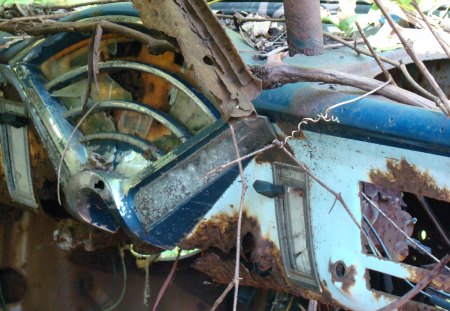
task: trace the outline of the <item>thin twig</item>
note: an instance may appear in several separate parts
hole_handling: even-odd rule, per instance
[[[241,196],[239,209],[239,213],[237,226],[236,249],[236,257],[234,281],[234,290],[233,311],[237,309],[238,296],[239,286],[240,276],[239,278],[240,266],[241,239],[241,230],[242,224],[243,208],[246,190],[247,190],[247,185],[245,177],[243,171],[242,161],[238,162],[239,169],[242,185]],[[229,125],[234,147],[236,151],[236,155],[239,160],[240,156],[241,158],[238,145],[234,129],[231,123]]]
[[[434,95],[429,92],[417,83],[412,77],[409,73],[405,65],[401,62],[397,62],[393,60],[386,57],[380,56],[380,59],[384,62],[389,64],[399,69],[403,74],[409,83],[419,92],[424,96],[429,99],[435,102],[439,99]],[[323,35],[334,40],[339,42],[344,45],[354,50],[359,53],[363,54],[367,56],[374,57],[369,51],[355,47],[350,43],[337,36],[327,32],[323,32]]]
[[[436,39],[447,55],[450,59],[450,50],[449,46],[445,43],[438,33],[434,30],[429,21],[428,18],[422,11],[419,7],[416,1],[417,0],[413,0],[411,3],[413,6],[418,12],[433,35]]]
[[[409,301],[427,286],[440,272],[443,269],[450,259],[450,256],[447,254],[439,263],[430,273],[422,279],[419,283],[404,295],[397,300],[386,306],[378,310],[380,311],[390,311],[398,309]]]
[[[274,144],[270,144],[260,149],[250,153],[237,159],[226,163],[210,171],[205,174],[207,176],[216,172],[219,171],[219,172],[226,168],[253,156],[270,149],[274,147],[275,146]]]
[[[397,36],[400,40],[405,49],[405,50],[414,62],[419,70],[430,85],[434,90],[438,96],[440,101],[435,102],[438,106],[446,115],[450,115],[450,105],[449,100],[436,81],[433,76],[428,70],[422,61],[418,56],[408,41],[404,38],[395,22],[387,11],[383,4],[378,0],[373,0],[380,10]]]
[[[60,33],[63,32],[95,32],[99,24],[104,31],[118,34],[135,40],[149,46],[157,42],[161,45],[163,41],[168,47],[175,48],[168,43],[164,41],[156,39],[140,31],[128,27],[104,20],[99,21],[82,21],[70,22],[34,23],[12,22],[4,24],[0,24],[0,31],[8,32],[8,33],[21,35],[25,33],[32,36],[37,36]]]
[[[325,114],[319,114],[320,118],[317,120],[310,118],[304,118],[298,125],[297,130],[295,130],[288,136],[284,139],[283,144],[286,144],[288,140],[292,138],[301,131],[301,126],[310,122],[316,123],[321,120],[328,121],[334,121],[339,122],[338,118],[329,118],[328,113],[332,110],[340,106],[354,102],[355,102],[374,93],[378,91],[391,82],[389,81],[383,83],[376,88],[364,94],[352,99],[338,103],[329,107],[325,110]],[[208,176],[211,174],[222,171],[222,170],[239,162],[275,147],[274,142],[264,147],[248,154],[237,159],[226,163],[206,173],[205,175]]]
[[[358,22],[355,22],[355,26],[356,25],[359,32],[367,47],[371,53],[373,58],[374,58],[384,74],[386,78],[386,80],[391,80],[391,81],[395,86],[396,84],[390,73],[387,70],[376,52],[370,43],[361,27]]]
[[[73,137],[78,130],[81,125],[90,114],[91,112],[95,110],[97,106],[102,102],[98,100],[98,102],[91,106],[87,112],[82,116],[74,128],[69,137],[66,144],[60,159],[58,167],[57,176],[57,197],[59,205],[61,205],[60,187],[61,181],[61,172],[64,159],[70,145],[70,143]]]
[[[331,70],[315,68],[309,68],[280,63],[267,66],[253,66],[250,68],[254,75],[261,79],[263,89],[267,89],[276,88],[289,83],[306,82],[322,82],[350,86],[367,91],[370,91],[384,84],[381,81],[358,75]],[[437,109],[435,103],[421,96],[414,93],[398,87],[394,85],[387,85],[378,91],[378,94],[397,102],[413,106],[421,107],[433,110]]]
[[[211,307],[211,311],[215,311],[223,301],[230,291],[233,289],[234,285],[234,281],[232,280],[228,285],[221,295],[219,297],[215,302],[212,308]]]
[[[181,248],[180,250],[179,248],[177,256],[168,275],[161,288],[158,294],[154,305],[152,309],[152,311],[156,311],[159,304],[162,298],[174,276],[179,260],[181,252]]]
[[[362,196],[366,199],[369,204],[376,208],[384,218],[394,226],[403,236],[417,248],[421,250],[424,254],[426,254],[435,261],[439,263],[440,261],[438,258],[433,255],[422,246],[413,239],[400,228],[383,210],[379,208],[377,204],[370,199],[364,192],[361,192]],[[450,271],[450,269],[446,267],[447,270]]]
[[[91,38],[89,46],[88,61],[88,74],[86,90],[83,103],[83,110],[84,114],[75,127],[71,133],[69,137],[59,162],[58,168],[57,179],[57,194],[58,202],[61,206],[60,187],[60,183],[62,164],[70,144],[71,140],[78,129],[87,117],[95,108],[99,102],[95,103],[90,109],[87,109],[89,100],[91,93],[93,79],[95,81],[97,94],[99,93],[99,89],[97,81],[97,75],[99,72],[98,65],[100,54],[100,43],[103,31],[101,26],[97,23],[95,30],[95,35]]]
[[[96,1],[87,2],[81,3],[77,3],[69,5],[36,5],[36,7],[40,7],[53,10],[61,9],[65,9],[68,10],[86,6],[99,5],[113,3],[123,2],[127,2],[130,0],[106,0],[100,1],[102,0],[98,0]]]
[[[369,243],[374,244],[372,240],[369,235],[365,232],[342,197],[340,193],[338,193],[326,185],[325,183],[312,173],[310,169],[306,165],[302,163],[290,152],[286,149],[284,145],[280,141],[281,145],[281,149],[300,167],[305,171],[305,173],[318,183],[322,187],[335,197],[336,200],[339,201],[360,231],[365,237]],[[381,257],[381,253],[375,248],[377,254],[376,255]]]
[[[10,19],[5,20],[0,23],[0,25],[10,23],[22,22],[26,21],[39,20],[50,20],[57,19],[65,17],[74,13],[75,12],[65,12],[67,13],[63,13],[44,15],[39,15],[27,16],[17,17]]]

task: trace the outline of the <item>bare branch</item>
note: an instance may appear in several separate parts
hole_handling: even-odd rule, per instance
[[[208,176],[218,171],[220,171],[219,172],[228,167],[238,163],[246,159],[256,155],[260,153],[270,149],[274,147],[275,146],[274,144],[270,144],[260,149],[243,156],[237,159],[226,163],[206,173],[206,176]]]
[[[251,71],[262,80],[264,89],[268,89],[289,83],[306,82],[321,82],[351,86],[364,90],[371,91],[383,85],[383,82],[373,79],[352,74],[328,70],[302,67],[284,64],[278,64],[270,66],[252,66]],[[434,103],[416,94],[392,85],[387,85],[378,91],[378,94],[390,99],[405,104],[430,109],[435,109]]]
[[[9,32],[7,33],[22,35],[25,33],[32,36],[37,36],[60,33],[63,32],[84,32],[93,33],[97,30],[97,25],[100,25],[103,30],[109,32],[116,33],[135,40],[142,43],[147,46],[150,46],[156,42],[161,45],[164,41],[168,49],[174,50],[174,47],[165,41],[158,40],[144,33],[131,28],[103,20],[99,21],[55,22],[36,22],[30,23],[11,20],[10,22],[0,24],[0,31]]]
[[[434,90],[438,96],[441,102],[437,102],[439,107],[446,115],[450,115],[450,104],[448,99],[436,81],[433,76],[428,70],[424,64],[414,51],[412,47],[409,42],[405,39],[401,33],[399,28],[390,15],[386,10],[383,4],[378,0],[373,0],[380,10],[397,36],[400,40],[406,51],[411,58],[414,62],[419,70]]]
[[[409,73],[406,67],[403,63],[395,61],[386,57],[380,56],[380,59],[384,62],[389,64],[399,69],[410,84],[419,92],[424,96],[429,99],[435,102],[439,99],[436,96],[427,91],[414,80]],[[374,57],[369,51],[355,47],[350,43],[344,40],[337,36],[327,32],[322,33],[327,37],[339,42],[344,45],[354,50],[358,53],[365,54],[363,55]]]
[[[179,248],[177,256],[168,275],[161,288],[158,294],[154,305],[152,309],[152,311],[156,311],[159,304],[163,296],[174,276],[179,261],[180,255],[182,250],[180,249]]]
[[[380,214],[387,220],[391,223],[392,227],[393,226],[416,248],[423,252],[423,253],[428,255],[430,258],[439,263],[440,261],[438,258],[433,255],[413,239],[400,228],[383,210],[379,208],[377,204],[370,199],[364,192],[361,192],[362,195],[371,206],[375,207]],[[450,268],[445,268],[449,271],[450,271]]]
[[[232,280],[228,285],[221,295],[219,297],[215,302],[212,308],[211,307],[211,311],[215,311],[223,301],[228,294],[234,286],[234,281]]]
[[[427,16],[425,15],[419,7],[416,1],[417,0],[413,0],[412,3],[411,3],[418,12],[424,21],[431,32],[445,52],[450,59],[450,50],[449,46],[445,43],[438,33],[433,28],[429,21]]]
[[[386,80],[390,80],[395,86],[396,84],[391,75],[387,70],[376,52],[373,48],[366,36],[364,32],[360,26],[358,22],[354,22],[356,26],[367,47],[371,53],[373,58],[374,58],[386,77]]]
[[[242,224],[243,208],[246,190],[247,190],[247,185],[245,177],[243,171],[242,161],[238,162],[239,169],[242,185],[241,197],[240,201],[238,221],[237,227],[236,248],[236,257],[234,281],[234,290],[233,311],[237,310],[237,303],[238,299],[240,266],[241,239],[241,230]],[[240,154],[233,126],[231,123],[229,124],[234,146],[236,151],[236,155],[239,160]]]
[[[416,295],[426,287],[440,272],[450,260],[450,256],[447,254],[434,268],[431,273],[426,276],[409,291],[403,296],[397,300],[386,306],[378,310],[380,311],[390,311],[398,309],[409,301]]]
[[[372,240],[369,235],[365,232],[342,197],[341,194],[336,192],[325,184],[322,180],[315,176],[307,166],[299,161],[295,156],[286,149],[284,145],[281,145],[281,149],[300,167],[305,171],[305,173],[318,183],[322,187],[335,197],[336,200],[341,203],[344,208],[363,236],[367,239],[368,243],[374,244]],[[377,256],[381,256],[380,252],[374,247]]]
[[[128,2],[128,0],[96,0],[98,1],[93,1],[81,3],[77,3],[69,5],[44,5],[38,6],[48,9],[56,10],[59,9],[64,9],[69,10],[74,9],[78,7],[82,7],[86,6],[97,5],[113,3],[122,2]]]

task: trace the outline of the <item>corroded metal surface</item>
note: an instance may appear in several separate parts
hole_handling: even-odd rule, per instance
[[[357,273],[356,269],[354,265],[348,266],[350,267],[345,267],[345,263],[339,261],[335,263],[329,262],[329,271],[331,275],[331,279],[333,283],[340,282],[341,284],[340,286],[343,291],[351,294],[351,289],[355,282],[355,276]]]
[[[411,214],[401,209],[406,206],[403,200],[402,195],[399,191],[383,188],[372,184],[364,183],[364,192],[377,206],[409,236],[413,234],[414,225]],[[373,208],[367,201],[363,200],[362,203],[364,213],[382,240],[390,256],[393,261],[402,261],[408,256],[409,252],[408,245],[404,236],[386,218],[379,215],[378,211]],[[380,250],[383,249],[373,233],[371,234],[372,239]],[[366,229],[370,232],[370,228]]]
[[[325,304],[340,306],[337,302],[332,299],[328,292],[324,291],[323,293],[319,294],[309,290],[294,286],[283,279],[277,278],[273,272],[268,275],[260,275],[251,271],[241,263],[240,270],[241,285],[250,286],[260,288],[265,288],[272,289],[276,291],[285,292],[298,296],[302,296],[306,299],[310,299],[317,300]],[[213,253],[208,253],[196,260],[194,267],[208,275],[216,282],[224,284],[228,284],[233,279],[235,263],[234,260],[228,259],[224,256]]]
[[[290,57],[300,53],[307,55],[318,55],[323,53],[323,44],[322,25],[320,11],[320,1],[314,0],[284,0],[285,12],[287,28],[289,51]]]
[[[202,221],[197,227],[194,233],[180,243],[180,247],[187,249],[197,248],[206,250],[212,247],[220,249],[223,253],[229,253],[232,248],[235,247],[237,222],[237,215],[232,216],[224,215],[218,215],[207,221]],[[244,244],[243,252],[250,255],[248,259],[255,265],[257,270],[261,272],[271,271],[279,274],[283,271],[279,251],[272,242],[261,235],[261,230],[258,221],[255,217],[248,217],[245,212],[242,219],[241,236],[243,238],[247,237],[250,242]]]
[[[447,271],[442,271],[441,273],[434,278],[433,279],[430,284],[435,288],[438,289],[448,292],[450,291],[450,276]],[[410,274],[409,279],[411,281],[415,283],[417,283],[425,277],[431,273],[431,271],[429,270],[416,267],[410,267],[412,268],[408,269]]]
[[[418,168],[404,159],[401,160],[387,159],[387,171],[383,171],[378,169],[372,169],[369,174],[370,178],[372,182],[385,188],[390,188],[413,193],[419,196],[424,196],[449,202],[450,200],[450,189],[447,187],[443,187],[438,185],[432,175],[431,175],[426,171]]]
[[[205,2],[201,0],[155,0],[150,2],[142,0],[134,0],[134,5],[140,10],[144,25],[151,29],[157,29],[176,40],[184,57],[187,66],[192,68],[194,75],[190,82],[220,108],[223,118],[248,116],[254,111],[251,101],[261,90],[260,80],[254,78],[241,59],[232,43]]]
[[[295,285],[287,279],[280,252],[273,242],[261,235],[260,227],[257,219],[249,216],[244,213],[242,221],[242,227],[243,247],[242,251],[243,257],[240,268],[241,285],[265,288],[285,292],[308,299],[318,300],[327,304],[339,305],[331,296],[314,292]],[[210,249],[205,255],[196,260],[194,267],[210,276],[215,282],[226,284],[233,279],[235,263],[230,252],[234,249],[236,237],[237,216],[220,215],[206,221],[202,221],[197,227],[196,231],[179,245],[183,248],[200,248],[204,250]],[[221,252],[213,251],[216,247]],[[251,265],[253,269],[248,270]]]

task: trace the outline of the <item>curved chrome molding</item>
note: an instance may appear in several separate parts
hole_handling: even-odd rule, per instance
[[[114,70],[135,70],[151,74],[162,78],[168,81],[184,93],[207,115],[211,122],[213,122],[217,119],[210,110],[203,102],[189,87],[172,75],[156,67],[141,63],[122,61],[111,61],[107,62],[103,62],[99,63],[99,70],[103,71]],[[84,66],[75,69],[64,74],[51,81],[46,84],[46,89],[50,92],[60,89],[84,77],[88,71],[88,66]]]
[[[157,159],[162,156],[158,149],[152,144],[142,139],[127,134],[119,133],[110,133],[104,132],[106,133],[100,133],[87,135],[80,138],[80,142],[87,143],[92,141],[105,140],[110,140],[125,143],[140,149],[144,151],[150,151],[152,155],[155,155]]]
[[[96,103],[96,107],[93,112],[103,111],[107,110],[116,109],[128,110],[132,111],[137,112],[150,117],[156,120],[171,130],[175,135],[178,138],[183,142],[185,142],[191,136],[185,127],[183,126],[169,115],[161,112],[148,106],[133,102],[116,100],[112,100],[108,101],[104,101]],[[81,107],[70,110],[63,114],[66,119],[75,119],[79,118],[83,115],[83,111],[82,107]]]

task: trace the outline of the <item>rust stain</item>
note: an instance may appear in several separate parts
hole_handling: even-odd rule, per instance
[[[406,303],[406,304],[399,308],[398,309],[398,310],[409,311],[436,311],[443,310],[436,307],[431,306],[417,301],[411,300]],[[384,297],[388,299],[395,300],[399,299],[399,297],[397,296],[374,290],[372,290],[372,294],[377,300],[382,297]]]
[[[56,175],[54,170],[51,164],[47,154],[34,128],[30,127],[28,132],[29,146],[31,162],[31,168],[33,185],[36,192],[37,198],[44,200],[53,200],[56,196]]]
[[[424,196],[445,201],[450,202],[450,189],[446,187],[439,187],[434,179],[427,171],[423,171],[419,169],[414,165],[409,163],[404,159],[401,160],[387,159],[387,166],[388,170],[386,172],[376,169],[370,171],[369,176],[371,181],[376,184],[386,188],[392,188],[400,191],[404,191],[416,194],[420,196]]]
[[[396,190],[388,189],[375,185],[367,183],[363,183],[364,193],[372,199],[386,215],[400,227],[408,236],[412,235],[414,227],[411,215],[401,208],[406,206],[403,200],[402,193]],[[391,256],[393,261],[403,261],[409,255],[409,251],[406,239],[385,217],[379,216],[377,211],[364,199],[362,203],[364,213],[368,218],[380,236]],[[381,250],[382,248],[372,231],[370,234],[373,241],[376,241],[376,246]],[[364,225],[370,233],[370,230],[365,223]]]
[[[242,220],[242,235],[243,239],[242,248],[242,260],[240,270],[241,284],[261,288],[271,289],[289,293],[309,299],[314,299],[326,304],[339,305],[328,295],[314,292],[297,286],[288,280],[282,261],[280,251],[276,245],[261,234],[261,229],[257,219],[248,215],[244,212]],[[237,222],[237,215],[230,216],[221,214],[207,221],[201,221],[194,233],[181,242],[179,246],[184,249],[199,248],[207,252],[194,263],[194,268],[210,276],[215,282],[227,284],[233,279],[235,264],[233,251],[235,246]],[[249,267],[255,267],[250,270]]]
[[[450,289],[450,275],[449,275],[444,272],[442,272],[434,278],[432,280],[430,284],[435,288],[439,290],[443,290],[449,293]],[[409,270],[410,275],[408,279],[413,283],[417,283],[425,277],[431,273],[431,271],[426,269],[416,267],[412,266],[407,266],[408,272]]]
[[[236,232],[238,217],[237,215],[230,216],[228,215],[223,214],[212,217],[214,218],[207,221],[204,220],[200,222],[195,231],[195,232],[179,243],[179,246],[184,249],[188,249],[199,248],[205,250],[211,247],[219,248],[222,252],[227,253],[235,246],[236,236]],[[260,227],[256,218],[248,216],[246,212],[244,211],[242,219],[242,225],[241,229],[242,237],[250,233],[254,236],[257,244],[260,238]]]
[[[333,283],[338,282],[342,283],[341,285],[341,289],[345,292],[349,294],[350,294],[350,290],[354,285],[356,281],[355,280],[355,276],[357,273],[356,269],[354,265],[351,265],[347,267],[345,267],[345,272],[343,276],[338,276],[336,272],[336,264],[339,262],[333,263],[330,260],[329,265],[329,271],[331,275]]]
[[[283,277],[279,277],[279,273],[283,274],[283,271],[275,271],[279,268],[274,267],[271,273],[263,276],[251,271],[241,263],[240,270],[240,275],[241,279],[240,284],[247,286],[272,289],[276,291],[285,292],[297,296],[301,296],[307,299],[313,299],[325,304],[339,306],[339,304],[331,298],[331,294],[326,291],[320,294],[303,288],[297,287],[285,281]],[[234,260],[225,256],[209,252],[195,261],[194,268],[210,276],[215,282],[219,283],[228,284],[233,279],[235,264]]]
[[[274,147],[264,152],[260,153],[255,157],[255,161],[260,164],[265,163],[281,162],[284,163],[296,166],[298,165],[282,150],[280,148]],[[294,154],[293,150],[292,150],[288,144],[286,144],[285,147],[292,154]]]

